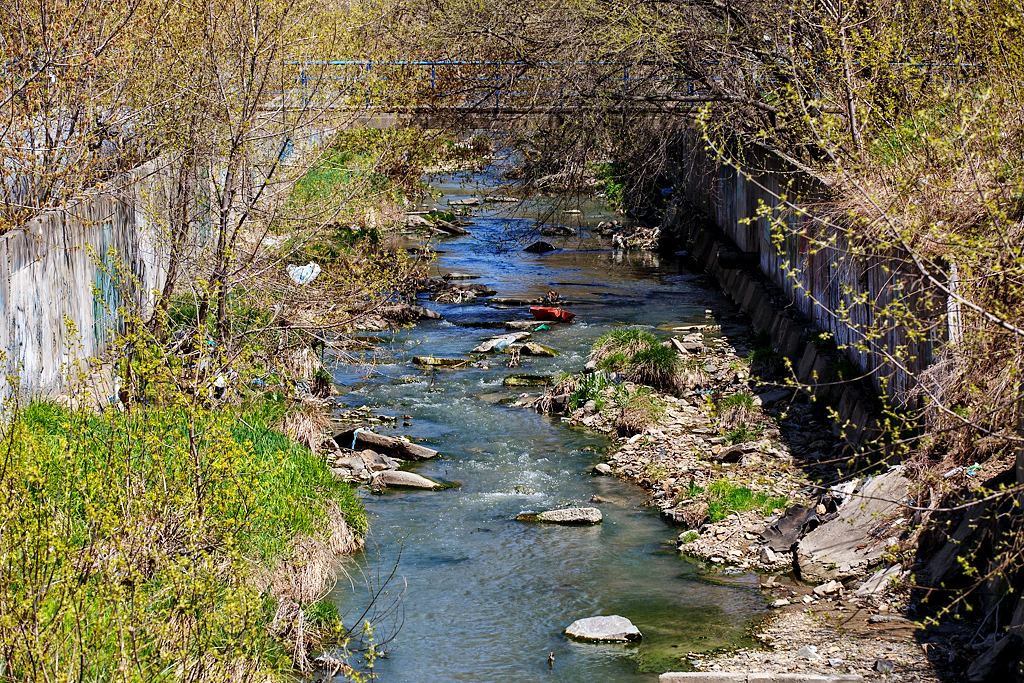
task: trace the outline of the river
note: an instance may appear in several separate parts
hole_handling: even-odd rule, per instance
[[[488,368],[425,371],[412,364],[412,354],[462,357],[482,339],[500,333],[502,321],[529,318],[527,308],[506,310],[478,303],[451,306],[421,301],[446,317],[398,333],[388,345],[395,355],[372,368],[338,364],[334,371],[344,407],[370,406],[378,413],[401,418],[387,433],[404,434],[441,452],[440,458],[410,466],[413,471],[454,485],[438,492],[393,492],[363,497],[372,523],[366,551],[349,567],[352,581],[341,580],[333,596],[348,622],[359,616],[367,600],[366,582],[379,587],[383,575],[396,568],[377,609],[395,608],[397,620],[381,620],[374,636],[391,639],[375,671],[387,683],[556,681],[617,683],[656,680],[656,673],[679,668],[679,658],[689,652],[746,644],[744,631],[766,611],[753,574],[703,574],[674,550],[676,531],[663,523],[637,486],[590,473],[612,443],[607,438],[505,403],[516,393],[502,386],[502,378],[515,372],[550,374],[581,370],[592,341],[617,324],[658,326],[707,322],[705,311],[728,312],[735,310],[706,279],[650,254],[613,252],[595,238],[543,238],[564,249],[543,255],[528,254],[508,239],[509,230],[527,225],[554,205],[542,199],[511,211],[507,204],[486,204],[474,210],[472,235],[438,242],[437,274],[455,271],[477,276],[504,297],[535,297],[555,288],[577,314],[577,322],[534,334],[534,340],[561,351],[557,358],[527,359],[520,370],[507,369],[498,355]],[[576,618],[612,614],[628,617],[644,634],[640,645],[599,645],[568,641],[561,632]],[[515,522],[517,513],[586,504],[602,509],[604,523],[590,528]],[[447,177],[432,184],[445,194],[435,204],[495,192],[491,176]],[[591,226],[611,217],[600,203],[579,203],[555,216],[564,224]],[[594,494],[605,502],[588,503]]]

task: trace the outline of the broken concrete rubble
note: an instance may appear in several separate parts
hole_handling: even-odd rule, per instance
[[[900,468],[874,478],[840,508],[838,516],[807,534],[797,545],[796,554],[797,567],[801,578],[806,581],[842,580],[862,575],[880,562],[887,548],[882,539],[872,536],[872,531],[901,509],[901,501],[905,501],[909,483]]]

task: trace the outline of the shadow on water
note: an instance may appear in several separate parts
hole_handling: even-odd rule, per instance
[[[586,249],[538,255],[484,249],[510,220],[483,206],[469,236],[445,241],[436,271],[475,274],[505,297],[537,296],[554,287],[573,304],[579,322],[536,333],[536,340],[561,352],[556,358],[524,359],[524,367],[512,372],[496,356],[488,367],[426,372],[413,365],[409,353],[463,357],[501,321],[530,317],[527,308],[501,310],[478,303],[459,306],[427,303],[446,317],[397,334],[390,346],[396,355],[368,379],[362,369],[338,366],[334,378],[349,389],[339,400],[348,407],[368,405],[390,415],[412,415],[411,425],[383,431],[406,434],[442,452],[439,459],[410,466],[425,476],[461,483],[458,487],[432,492],[394,492],[364,497],[371,519],[373,551],[358,559],[364,572],[388,571],[402,553],[390,594],[402,593],[403,623],[376,671],[387,683],[449,681],[654,681],[658,672],[678,668],[685,653],[744,644],[744,632],[765,610],[753,576],[725,576],[706,581],[673,550],[676,532],[663,524],[635,486],[589,473],[610,446],[606,438],[501,402],[517,394],[501,386],[503,377],[514,372],[553,374],[580,370],[593,340],[615,324],[665,325],[705,321],[705,308],[726,309],[723,297],[692,274],[679,275],[675,262],[663,269],[654,255],[615,254],[590,241]],[[640,645],[597,645],[568,641],[561,633],[576,618],[617,613],[632,620],[645,635]],[[604,523],[593,527],[566,527],[516,522],[517,513],[583,504],[601,507]],[[342,581],[333,596],[345,614],[358,616],[366,601],[357,579],[355,588]],[[595,205],[584,205],[583,220],[593,223],[605,217]],[[447,199],[469,192],[463,187],[441,184]],[[547,667],[548,652],[556,654],[554,668]]]

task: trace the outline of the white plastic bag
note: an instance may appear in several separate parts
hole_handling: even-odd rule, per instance
[[[300,285],[304,285],[314,280],[320,274],[321,270],[320,266],[313,261],[304,266],[299,266],[291,265],[287,267],[287,271],[291,279],[296,283]]]

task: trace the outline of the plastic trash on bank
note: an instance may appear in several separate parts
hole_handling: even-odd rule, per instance
[[[313,261],[304,266],[299,266],[291,265],[286,268],[290,278],[297,284],[304,285],[312,281],[320,274],[321,270],[320,266]]]

